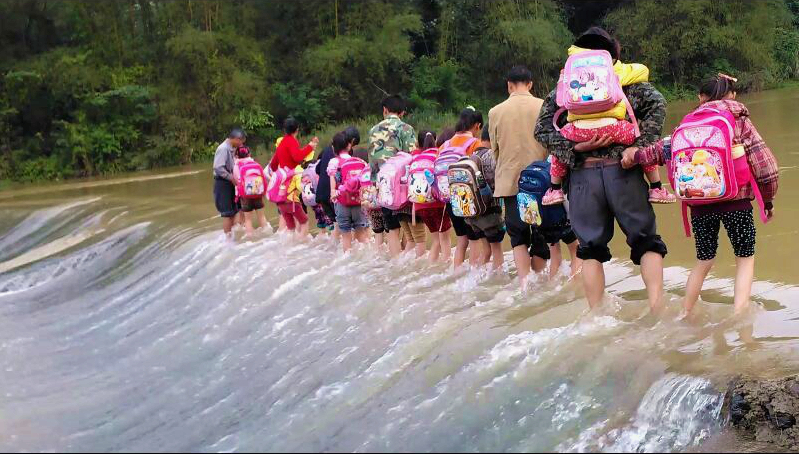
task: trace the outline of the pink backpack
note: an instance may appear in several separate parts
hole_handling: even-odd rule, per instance
[[[393,210],[398,210],[408,204],[408,189],[407,176],[408,170],[412,161],[412,157],[409,153],[401,152],[396,155],[388,159],[383,165],[377,175],[378,202],[381,207]]]
[[[428,207],[437,202],[435,195],[435,162],[437,158],[437,149],[430,149],[414,156],[410,166],[408,181],[408,201],[414,204],[414,209],[419,209]]]
[[[730,112],[707,108],[699,108],[685,117],[672,135],[671,144],[671,159],[669,163],[669,178],[672,186],[682,202],[682,215],[687,236],[691,235],[690,224],[688,220],[688,206],[706,205],[736,199],[741,189],[750,183],[760,207],[763,221],[767,222],[762,196],[758,186],[753,178],[746,155],[733,158],[732,150],[735,137],[735,118]]]
[[[250,159],[243,162],[239,161],[237,165],[239,169],[239,176],[238,193],[239,197],[246,199],[259,199],[263,197],[266,191],[265,184],[266,178],[262,167],[255,161]]]
[[[636,138],[641,134],[632,108],[624,93],[618,76],[614,70],[613,60],[609,52],[604,50],[591,50],[578,53],[569,57],[564,68],[561,73],[557,88],[556,103],[560,108],[555,115],[554,120],[557,129],[557,122],[563,112],[568,111],[573,114],[596,114],[612,109],[620,102],[624,102],[631,120],[635,126]]]
[[[270,202],[278,204],[285,203],[288,201],[288,189],[295,172],[288,168],[278,168],[278,170],[272,173],[267,190],[267,198]]]
[[[341,183],[337,189],[338,193],[338,202],[345,206],[361,206],[360,188],[363,174],[369,171],[368,165],[364,160],[354,157],[350,157],[343,160],[340,165]]]
[[[444,143],[438,157],[435,162],[435,195],[438,201],[445,203],[450,202],[450,184],[448,176],[449,166],[457,162],[463,157],[467,155],[467,150],[478,140],[475,138],[471,138],[462,145],[458,147],[452,146],[451,140]]]

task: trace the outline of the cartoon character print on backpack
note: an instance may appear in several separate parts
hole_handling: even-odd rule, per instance
[[[453,215],[466,218],[477,216],[477,208],[475,204],[475,196],[468,186],[463,184],[453,184],[450,188],[450,193]]]
[[[540,226],[543,224],[543,220],[539,206],[539,202],[533,195],[525,193],[519,193],[517,196],[518,209],[521,218],[525,223],[536,226]]]
[[[698,149],[691,152],[680,152],[675,158],[675,166],[678,194],[685,199],[697,198],[706,198],[719,197],[725,190],[720,159],[715,154],[703,149]]]
[[[409,198],[411,202],[420,204],[432,202],[433,186],[435,182],[435,178],[432,172],[427,170],[423,172],[412,173],[410,176],[409,187]]]

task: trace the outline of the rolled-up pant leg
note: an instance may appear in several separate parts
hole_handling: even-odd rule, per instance
[[[614,234],[613,215],[606,198],[603,171],[603,167],[574,169],[571,176],[571,184],[569,193],[570,209],[570,218],[573,229],[579,241],[577,257],[584,260],[596,260],[603,263],[611,260],[611,254],[608,245]]]

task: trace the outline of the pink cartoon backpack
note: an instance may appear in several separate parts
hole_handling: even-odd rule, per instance
[[[414,156],[410,166],[408,181],[408,201],[414,204],[414,208],[425,208],[437,202],[435,195],[435,162],[437,158],[437,149],[430,149],[418,154]]]
[[[393,210],[398,210],[408,204],[408,183],[407,179],[408,171],[412,161],[412,157],[409,153],[401,152],[396,155],[388,159],[382,166],[377,176],[378,203],[381,207]]]
[[[369,171],[368,164],[362,159],[355,157],[348,157],[340,165],[341,183],[338,189],[338,202],[345,206],[361,206],[360,188],[363,174]]]
[[[733,148],[735,136],[735,119],[731,112],[709,108],[699,108],[685,117],[673,133],[671,141],[671,159],[669,163],[669,179],[677,195],[681,199],[684,225],[687,236],[691,235],[687,206],[712,204],[736,199],[741,189],[750,183],[760,208],[762,220],[767,222],[762,196],[758,186],[754,179],[745,153],[734,157]]]
[[[266,178],[262,167],[255,160],[249,159],[236,163],[239,167],[239,174],[238,193],[239,197],[246,199],[259,199],[263,197],[266,191],[265,184]]]
[[[636,138],[640,133],[633,110],[623,91],[619,78],[614,69],[613,58],[607,50],[590,50],[571,55],[568,59],[560,77],[557,87],[556,103],[560,108],[554,118],[556,128],[557,121],[565,111],[581,115],[602,113],[611,109],[621,102],[625,103],[628,114],[636,129]]]
[[[285,203],[288,201],[288,189],[293,177],[295,173],[292,169],[282,167],[272,173],[267,190],[267,198],[270,202],[278,204]]]

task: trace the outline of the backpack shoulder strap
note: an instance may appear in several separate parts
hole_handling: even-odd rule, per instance
[[[561,131],[561,129],[559,125],[558,126],[558,121],[561,117],[567,110],[565,107],[560,107],[555,113],[553,117],[553,125],[557,131]]]
[[[627,112],[634,126],[635,138],[640,137],[641,133],[638,121],[635,114],[631,104],[625,93],[622,101],[626,104],[625,105]]]
[[[688,206],[687,202],[683,201],[681,203],[682,207],[681,208],[683,221],[685,232],[687,237],[691,237],[691,225],[689,221],[688,214]]]

